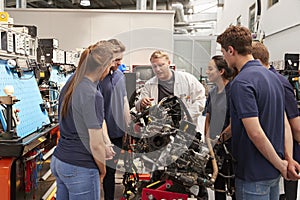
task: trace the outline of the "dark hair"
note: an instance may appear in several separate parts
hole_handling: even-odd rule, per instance
[[[217,41],[221,46],[223,48],[227,51],[229,46],[232,46],[239,54],[243,55],[247,55],[252,53],[252,35],[249,29],[245,27],[235,26],[229,26],[223,33],[217,37]]]
[[[223,69],[224,69],[224,73],[223,73],[222,77],[228,80],[231,80],[234,74],[234,70],[232,70],[232,69],[228,67],[227,62],[225,61],[223,56],[221,55],[215,55],[217,56],[213,56],[212,59],[215,63],[215,64],[219,71]]]
[[[268,66],[269,64],[269,52],[265,45],[260,42],[253,42],[252,45],[252,54],[254,58],[255,59],[259,59],[261,63],[265,66]]]

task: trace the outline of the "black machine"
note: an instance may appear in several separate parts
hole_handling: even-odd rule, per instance
[[[142,194],[149,194],[149,190],[153,189],[153,195],[162,195],[160,190],[158,194],[157,188],[163,187],[169,195],[177,196],[182,194],[199,199],[208,199],[206,187],[213,187],[214,182],[218,173],[218,169],[224,160],[217,156],[210,143],[206,144],[201,141],[201,134],[195,130],[195,125],[191,123],[192,119],[186,107],[179,98],[173,96],[161,100],[157,105],[153,106],[134,116],[135,118],[129,127],[126,148],[127,152],[134,152],[132,153],[125,153],[124,162],[126,171],[124,175],[123,183],[125,187],[123,199],[131,199],[133,194],[133,199],[143,199]],[[142,162],[144,166],[150,174],[150,180],[146,181],[141,181],[139,177],[139,172],[133,160],[138,160]],[[208,168],[207,162],[212,162],[212,168]],[[227,178],[233,178],[231,173]],[[147,187],[147,192],[142,192]],[[167,187],[162,186],[165,183]]]

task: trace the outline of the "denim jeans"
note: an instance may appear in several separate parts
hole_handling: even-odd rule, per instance
[[[69,164],[61,161],[54,156],[52,156],[50,167],[53,174],[56,178],[57,186],[56,199],[59,200],[100,200],[100,178],[98,169],[93,169],[81,167]]]
[[[270,180],[254,182],[250,182],[242,180],[237,178],[235,179],[236,195],[236,199],[241,200],[278,200],[279,198],[279,185],[280,175],[278,178]]]

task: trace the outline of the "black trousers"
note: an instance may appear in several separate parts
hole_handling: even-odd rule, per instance
[[[103,180],[104,199],[107,200],[114,200],[115,185],[115,181],[116,165],[117,165],[120,154],[120,152],[122,148],[123,137],[119,137],[121,138],[117,138],[111,139],[111,141],[114,145],[114,150],[116,153],[116,154],[112,160],[107,160],[106,163],[106,174]]]
[[[226,193],[225,191],[229,192],[231,195],[232,200],[236,200],[234,191],[235,189],[235,179],[233,178],[226,178],[222,176],[219,174],[216,179],[216,180],[214,184],[215,193],[214,191],[215,199],[216,200],[226,200]],[[231,148],[231,139],[229,139],[229,140],[224,143],[226,144],[217,144],[214,146],[214,150],[217,155],[224,159],[220,171],[219,169],[219,173],[221,173],[226,176],[234,175],[233,174],[233,161],[231,155],[227,153],[229,152]],[[227,148],[227,152],[225,149],[223,145]]]
[[[227,179],[223,177],[220,175],[218,175],[214,184],[215,192],[214,191],[215,196],[215,200],[226,200],[226,193],[221,191],[225,191],[226,187],[225,189],[226,185],[228,188],[227,188],[233,195],[231,196],[233,200],[235,200],[234,185],[234,178],[230,179]],[[225,160],[221,168],[220,173],[224,174],[225,175],[229,175],[233,174],[232,168],[232,164],[230,160]]]
[[[284,186],[285,196],[286,200],[295,200],[297,199],[297,195],[298,181],[290,181],[284,180]]]

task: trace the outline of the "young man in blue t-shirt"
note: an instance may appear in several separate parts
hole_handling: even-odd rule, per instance
[[[107,40],[112,43],[116,48],[117,55],[110,69],[110,73],[101,81],[100,81],[98,86],[102,93],[104,100],[104,117],[105,121],[106,121],[109,139],[105,138],[107,146],[113,145],[113,150],[115,154],[114,158],[106,161],[106,175],[103,180],[104,200],[114,200],[115,183],[115,179],[116,167],[121,150],[122,149],[123,139],[130,116],[129,115],[129,105],[127,99],[127,94],[126,90],[125,77],[121,71],[118,68],[121,63],[123,56],[123,52],[125,51],[125,47],[120,41],[115,39]],[[111,142],[113,144],[108,144]]]
[[[255,199],[266,200],[279,198],[279,185],[280,173],[287,179],[287,170],[288,162],[284,159],[284,89],[277,76],[262,66],[259,61],[255,60],[252,55],[252,36],[250,30],[244,27],[235,26],[231,26],[218,36],[217,41],[221,46],[221,50],[229,67],[238,69],[239,73],[232,82],[231,89],[231,119],[233,156],[237,161],[235,165],[236,185],[236,199]]]

